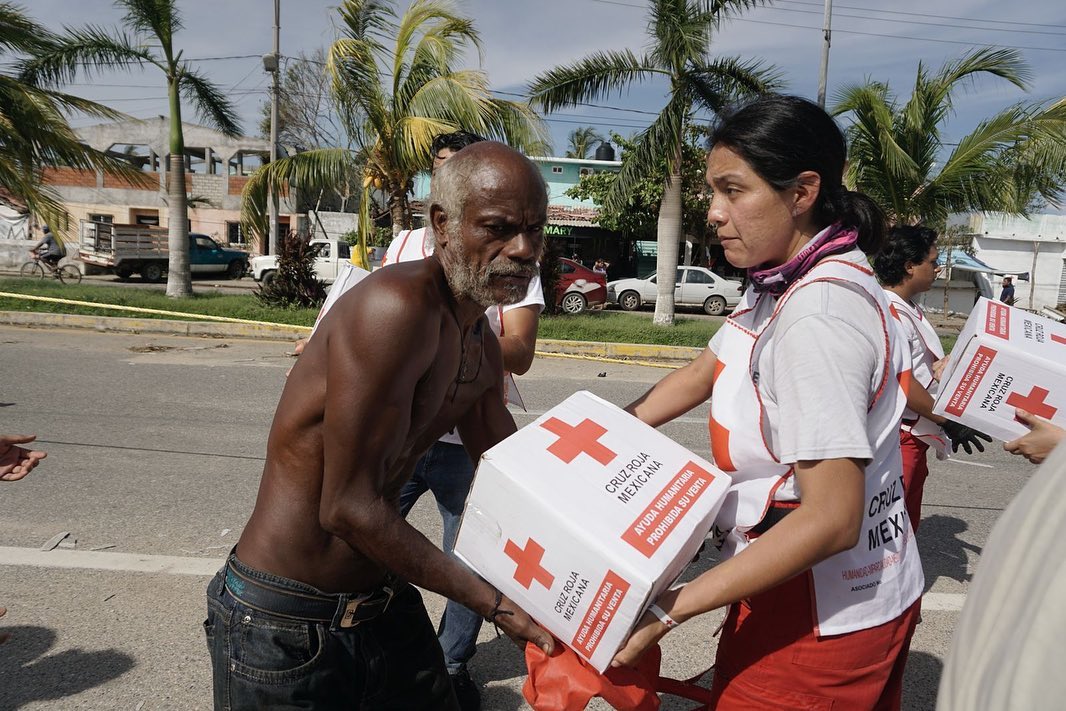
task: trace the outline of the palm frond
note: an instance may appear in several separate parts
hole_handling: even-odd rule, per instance
[[[67,35],[51,43],[20,66],[20,79],[28,83],[46,86],[53,86],[74,81],[80,69],[90,78],[93,74],[118,68],[127,70],[149,64],[163,68],[152,54],[129,35],[112,29],[90,26],[82,29],[68,30]]]
[[[1061,172],[1066,165],[1066,149],[1063,142],[1066,132],[1066,103],[1043,110],[1039,107],[1015,105],[982,122],[969,134],[961,139],[929,186],[950,209],[973,209],[1021,214],[1031,198],[1023,187],[1013,184],[1014,173],[1028,174],[1028,182],[1048,185],[1047,178]]]
[[[482,56],[482,47],[479,34],[475,28],[472,20],[457,14],[454,4],[445,0],[415,0],[401,18],[396,35],[392,64],[393,84],[393,94],[398,94],[408,67],[426,63],[446,72],[468,46],[474,47],[478,52],[479,61]]]
[[[648,171],[653,169],[662,155],[674,155],[679,152],[684,141],[684,126],[692,98],[681,92],[676,92],[668,103],[649,127],[634,137],[635,146],[632,155],[625,160],[619,173],[605,197],[605,207],[615,213],[623,209],[629,196],[635,191],[639,182],[648,175]],[[673,173],[678,167],[668,165],[667,174]]]
[[[236,110],[233,104],[218,87],[200,73],[192,69],[186,64],[179,75],[179,88],[183,97],[192,104],[201,120],[213,126],[226,136],[235,137],[240,135],[241,129],[236,119]]]
[[[123,23],[127,26],[142,34],[153,36],[160,41],[169,60],[173,59],[170,53],[173,38],[177,31],[183,28],[180,15],[177,9],[175,0],[116,0],[116,4],[125,9]]]
[[[267,234],[268,207],[266,198],[268,189],[278,193],[291,189],[298,189],[312,194],[324,190],[334,190],[352,193],[359,189],[362,166],[357,162],[353,153],[347,150],[330,148],[308,151],[274,161],[263,166],[251,175],[242,192],[242,209],[241,216],[242,228],[250,234]]]
[[[906,196],[913,190],[904,187],[908,185],[918,186],[921,182],[915,161],[898,142],[894,129],[894,107],[886,85],[874,82],[863,85],[846,86],[839,92],[832,114],[838,116],[849,113],[852,122],[847,132],[850,140],[848,182],[854,188],[871,196],[891,215],[905,211]]]
[[[777,68],[756,60],[745,61],[737,57],[708,60],[701,59],[689,63],[682,73],[683,81],[692,89],[695,102],[710,111],[716,113],[739,99],[776,91],[783,87],[783,75]]]
[[[641,81],[657,76],[669,76],[668,72],[655,66],[648,57],[638,57],[629,49],[617,51],[596,52],[570,65],[561,65],[537,76],[527,89],[530,99],[530,104],[548,113],[594,99],[605,99],[620,93],[635,81]]]
[[[55,39],[54,34],[27,16],[14,4],[7,2],[0,2],[0,48],[19,54],[31,55],[42,49]]]

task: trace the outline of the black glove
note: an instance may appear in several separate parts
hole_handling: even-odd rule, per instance
[[[967,454],[972,454],[971,445],[981,452],[984,452],[984,447],[980,440],[983,439],[988,442],[992,441],[991,437],[979,431],[954,421],[949,420],[945,420],[941,426],[950,439],[952,444],[952,452],[957,453],[960,446],[964,449]]]

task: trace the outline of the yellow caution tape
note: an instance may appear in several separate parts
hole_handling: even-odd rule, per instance
[[[174,316],[190,319],[296,329],[310,331],[312,327],[201,314],[135,307],[21,294],[0,291],[0,297],[4,297],[119,311]],[[594,356],[536,351],[535,355],[543,357],[566,358],[571,359],[671,369],[676,369],[682,365],[665,363]]]
[[[81,306],[86,307],[128,312],[175,316],[195,320],[206,320],[220,322],[245,324],[311,331],[311,327],[298,325],[285,324],[202,314],[191,314],[187,312],[181,312],[83,301],[4,292],[0,292],[0,297],[5,297],[35,301]]]

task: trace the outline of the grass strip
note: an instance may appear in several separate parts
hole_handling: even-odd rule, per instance
[[[0,291],[46,297],[185,313],[189,319],[195,320],[199,316],[223,317],[288,325],[313,326],[318,309],[282,309],[267,307],[261,304],[250,294],[235,295],[212,293],[197,294],[187,299],[172,299],[166,296],[165,290],[92,285],[65,285],[57,281],[10,278],[0,280]],[[107,316],[123,316],[122,312],[89,306],[35,301],[0,296],[0,310]],[[140,318],[175,319],[174,315],[139,314],[125,315]]]
[[[281,309],[264,306],[250,294],[201,293],[186,299],[167,298],[164,290],[91,284],[65,285],[55,280],[0,278],[0,291],[81,301],[182,312],[194,321],[200,314],[288,325],[313,326],[318,309]],[[578,315],[542,315],[538,338],[578,341],[704,347],[720,326],[720,322],[678,315],[674,326],[666,327],[653,324],[648,314],[634,314],[615,311],[596,311]],[[91,307],[0,297],[0,310],[11,311],[78,314],[101,316],[118,316],[121,312]],[[942,335],[940,340],[948,353],[956,340],[956,335]],[[174,319],[168,315],[136,314],[138,318]]]

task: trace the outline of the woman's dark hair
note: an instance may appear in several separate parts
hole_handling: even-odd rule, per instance
[[[895,286],[903,282],[907,275],[906,268],[908,264],[918,265],[926,260],[937,239],[937,232],[929,228],[921,226],[897,226],[890,229],[883,247],[874,257],[872,261],[876,276],[883,286]]]
[[[821,188],[814,207],[814,220],[822,227],[838,222],[858,230],[858,246],[868,255],[874,255],[884,242],[886,228],[884,214],[874,201],[864,195],[844,189],[842,178],[847,155],[844,135],[830,116],[821,108],[809,100],[794,96],[768,95],[755,100],[721,116],[709,140],[710,147],[725,146],[738,154],[765,180],[778,191],[794,186],[801,171],[814,171],[821,177]]]
[[[484,141],[484,138],[476,134],[461,130],[455,132],[437,135],[433,140],[431,146],[431,154],[434,158],[441,150],[448,149],[457,152],[463,148],[478,142]]]

